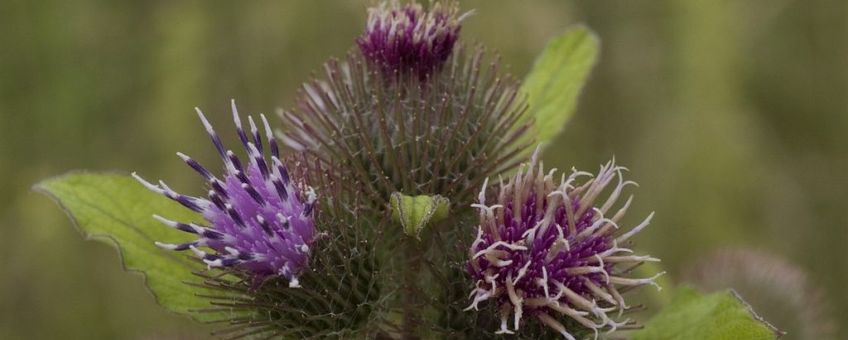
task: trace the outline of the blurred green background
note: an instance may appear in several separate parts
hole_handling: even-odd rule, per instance
[[[548,38],[581,21],[594,29],[603,41],[602,55],[567,131],[544,154],[550,167],[592,169],[613,156],[631,169],[630,177],[640,183],[630,224],[654,209],[657,213],[652,226],[637,238],[640,248],[663,259],[671,278],[679,281],[698,258],[724,247],[740,246],[775,254],[803,270],[809,289],[783,292],[817,309],[834,324],[848,323],[848,255],[848,212],[848,2],[768,0],[732,1],[475,1],[462,1],[463,9],[477,8],[462,30],[465,41],[479,41],[500,52],[513,73],[523,76]],[[84,241],[59,209],[45,197],[29,190],[37,180],[73,169],[137,171],[187,190],[198,182],[173,153],[181,150],[209,164],[216,157],[191,108],[201,106],[215,122],[228,122],[228,100],[235,97],[242,112],[273,112],[276,107],[290,107],[295,88],[329,57],[343,55],[364,25],[366,1],[116,1],[2,0],[0,8],[0,229],[0,338],[206,338],[206,328],[156,307],[140,276],[123,272],[115,251],[106,244]],[[848,337],[845,329],[837,329],[839,337]]]

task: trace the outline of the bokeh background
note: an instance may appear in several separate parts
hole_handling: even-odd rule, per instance
[[[725,267],[747,261],[755,268],[775,268],[762,288],[791,276],[795,285],[778,286],[761,312],[790,311],[772,322],[793,332],[789,340],[808,336],[845,338],[848,319],[848,247],[848,37],[848,2],[771,0],[724,1],[475,1],[462,1],[464,9],[477,8],[462,30],[465,41],[479,41],[499,51],[514,74],[524,75],[548,38],[581,21],[595,30],[603,41],[602,53],[575,115],[562,136],[544,153],[548,165],[591,169],[612,157],[631,168],[631,177],[641,183],[630,223],[654,209],[657,213],[652,226],[637,238],[641,249],[662,258],[672,281],[714,277],[711,262]],[[123,272],[116,251],[106,244],[84,241],[61,211],[47,198],[29,190],[33,182],[74,169],[136,171],[169,180],[177,188],[190,188],[198,182],[173,153],[179,150],[211,163],[215,156],[191,108],[202,106],[214,122],[229,123],[228,100],[235,97],[243,112],[270,112],[290,105],[297,86],[329,57],[343,55],[363,26],[367,1],[206,1],[0,0],[0,339],[205,338],[207,328],[158,308],[138,275]],[[729,246],[759,253],[758,257],[716,261],[702,260]],[[800,322],[790,318],[806,313],[816,317]]]

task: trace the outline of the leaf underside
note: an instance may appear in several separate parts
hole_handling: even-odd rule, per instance
[[[84,237],[104,242],[114,246],[119,252],[125,269],[142,273],[148,286],[159,304],[172,311],[186,315],[192,310],[210,307],[209,301],[196,295],[207,293],[203,288],[189,286],[187,282],[198,283],[202,281],[192,273],[203,269],[202,264],[182,254],[160,249],[154,245],[154,241],[177,243],[191,240],[190,235],[164,226],[152,218],[153,213],[173,220],[202,222],[201,216],[162,196],[149,191],[129,176],[112,174],[100,174],[79,172],[48,179],[37,184],[35,190],[45,193],[57,202],[68,214]],[[192,312],[191,316],[200,321],[210,320],[220,317],[210,313],[196,314]]]

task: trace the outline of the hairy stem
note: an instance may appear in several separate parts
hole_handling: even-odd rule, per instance
[[[419,339],[421,335],[419,327],[422,325],[422,309],[425,305],[420,285],[422,281],[422,260],[424,250],[420,241],[411,237],[405,239],[402,251],[404,256],[405,268],[403,268],[403,292],[402,302],[403,320],[402,327],[404,339]]]

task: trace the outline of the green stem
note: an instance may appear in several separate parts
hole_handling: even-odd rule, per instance
[[[423,250],[421,246],[421,242],[411,237],[407,237],[404,242],[405,244],[402,251],[404,256],[405,268],[403,268],[403,288],[404,292],[402,300],[403,322],[402,327],[404,339],[416,339],[420,338],[418,327],[421,325],[421,318],[423,304],[422,297],[422,291],[419,286],[421,274]]]

